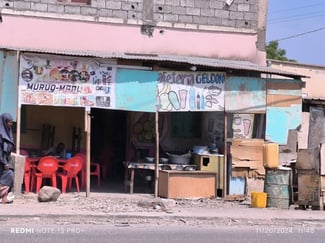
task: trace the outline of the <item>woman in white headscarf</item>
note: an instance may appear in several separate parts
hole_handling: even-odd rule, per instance
[[[13,169],[9,162],[11,153],[14,147],[14,143],[12,131],[13,120],[11,115],[7,113],[3,113],[0,117],[0,197],[1,203],[11,203],[14,198],[8,198],[8,194],[13,186],[14,178],[14,174]]]

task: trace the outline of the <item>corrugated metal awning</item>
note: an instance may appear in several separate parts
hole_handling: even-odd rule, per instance
[[[247,61],[241,61],[220,59],[201,57],[182,56],[174,55],[152,55],[130,54],[127,53],[123,54],[118,54],[114,53],[116,54],[112,54],[111,58],[129,59],[138,60],[162,61],[169,62],[182,63],[186,63],[192,65],[220,68],[235,70],[244,71],[250,71],[267,74],[271,74],[284,76],[294,78],[299,78],[307,76],[294,73],[284,71],[265,66],[258,65]]]
[[[310,102],[325,102],[325,97],[307,97],[309,96],[305,97],[303,95],[303,100]]]
[[[89,50],[55,50],[33,49],[19,49],[15,48],[15,50],[20,51],[34,52],[54,54],[74,55],[79,56],[90,56],[102,58],[109,58],[131,60],[147,61],[172,62],[182,64],[186,64],[214,68],[219,68],[231,70],[244,71],[248,71],[266,74],[270,74],[282,76],[299,79],[302,78],[308,78],[307,76],[299,74],[276,69],[270,67],[258,65],[248,61],[231,60],[203,57],[184,56],[178,55],[145,54],[131,53],[119,53]]]

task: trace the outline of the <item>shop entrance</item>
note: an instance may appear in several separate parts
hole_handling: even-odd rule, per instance
[[[127,112],[123,111],[99,109],[91,109],[91,156],[92,160],[101,164],[102,176],[103,185],[108,184],[110,185],[115,184],[123,186],[124,174],[124,167],[123,163],[126,159],[127,123]]]
[[[62,141],[66,146],[66,151],[74,154],[78,152],[86,153],[86,135],[84,125],[84,108],[43,106],[23,105],[21,115],[21,139],[20,146],[21,150],[27,151],[30,156],[37,157],[42,156],[44,151]],[[127,122],[127,111],[122,111],[99,109],[91,109],[91,159],[101,165],[101,186],[97,188],[97,177],[91,177],[91,190],[102,192],[124,192],[124,166],[122,162],[126,160]]]

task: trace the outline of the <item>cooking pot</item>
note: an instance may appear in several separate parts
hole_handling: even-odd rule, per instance
[[[171,167],[168,165],[162,165],[160,168],[163,170],[171,170]]]
[[[153,157],[145,157],[146,162],[149,163],[153,163],[155,160],[155,158]]]
[[[185,171],[194,171],[195,169],[193,166],[189,165],[187,166],[186,166],[182,169]]]
[[[190,152],[185,154],[180,155],[172,154],[171,154],[167,152],[166,153],[168,156],[170,165],[171,164],[180,164],[185,165],[189,164],[191,156],[191,153]]]
[[[151,157],[145,157],[146,162],[149,163],[155,163],[156,159],[157,158]],[[159,162],[160,164],[164,164],[168,163],[168,158],[159,158]]]

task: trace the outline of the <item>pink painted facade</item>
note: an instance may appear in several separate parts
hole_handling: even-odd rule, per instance
[[[86,52],[91,55],[96,52],[117,53],[162,54],[209,57],[221,59],[242,60],[250,61],[257,64],[265,65],[265,52],[258,51],[256,47],[257,37],[257,33],[244,33],[205,31],[198,31],[170,28],[161,28],[155,29],[152,37],[141,34],[140,26],[89,22],[42,18],[18,16],[19,15],[8,15],[2,14],[3,21],[0,25],[0,37],[4,36],[7,38],[0,38],[0,48],[37,51],[37,50],[57,53],[68,52]]]
[[[325,66],[321,66],[304,64],[297,63],[272,60],[272,67],[280,70],[292,72],[307,76],[301,79],[305,82],[305,87],[302,88],[302,92],[303,98],[310,99],[319,99],[324,100],[325,98],[324,92],[325,86],[324,80],[325,78]]]

